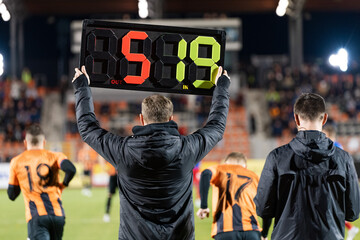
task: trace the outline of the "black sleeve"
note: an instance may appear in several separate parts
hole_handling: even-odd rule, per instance
[[[122,145],[124,138],[111,133],[104,129],[100,127],[100,125],[96,118],[94,111],[94,107],[92,95],[86,76],[82,73],[73,83],[75,90],[75,100],[76,116],[80,135],[84,141],[107,161],[117,168],[117,164],[119,160],[119,152],[121,152],[121,149],[119,149]]]
[[[194,164],[196,164],[207,155],[214,146],[222,139],[225,129],[229,107],[229,99],[230,97],[228,89],[230,85],[230,79],[223,74],[218,80],[217,86],[215,88],[213,93],[212,102],[209,114],[206,125],[192,134],[188,135],[185,139],[187,139],[189,146],[194,146],[191,148],[195,155],[194,161],[195,160]]]
[[[263,218],[262,227],[263,229],[261,233],[261,236],[265,238],[267,237],[269,230],[270,227],[272,222],[272,218]]]
[[[345,205],[346,209],[345,210],[345,220],[350,222],[354,221],[359,218],[360,206],[360,196],[359,189],[358,178],[352,157],[348,154],[346,155],[348,155],[347,168],[346,178]]]
[[[76,169],[72,162],[66,159],[65,159],[61,162],[60,166],[61,170],[63,170],[65,172],[65,176],[63,182],[64,185],[67,186],[69,186],[68,185],[74,176],[76,172]]]
[[[14,201],[19,195],[21,191],[20,186],[16,185],[13,185],[9,184],[8,186],[7,193],[10,200]]]
[[[201,174],[199,186],[200,188],[201,208],[204,209],[208,208],[208,193],[210,186],[210,181],[212,176],[212,172],[210,170],[206,169]]]
[[[276,163],[275,161],[276,157],[272,151],[268,156],[265,163],[264,167],[262,171],[258,186],[257,193],[254,200],[256,207],[256,211],[259,216],[263,218],[271,218],[275,217],[276,206],[277,202],[277,176]]]

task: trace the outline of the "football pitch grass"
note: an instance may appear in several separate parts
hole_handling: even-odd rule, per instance
[[[63,240],[96,240],[105,239],[114,240],[118,238],[119,216],[119,198],[117,192],[112,199],[112,206],[110,214],[111,220],[108,224],[102,221],[104,215],[107,192],[107,188],[92,188],[92,197],[83,196],[80,189],[65,189],[62,198],[66,216],[66,221]],[[0,240],[26,240],[27,236],[27,225],[25,220],[24,203],[22,195],[17,198],[15,202],[10,201],[7,196],[6,190],[0,190]],[[211,227],[211,218],[201,220],[195,217],[195,240],[205,240],[212,239],[210,235]],[[360,220],[357,220],[354,225],[360,228]],[[360,240],[360,234],[355,237],[355,240]],[[193,211],[196,215],[197,208]],[[209,204],[210,202],[210,194],[209,195]]]

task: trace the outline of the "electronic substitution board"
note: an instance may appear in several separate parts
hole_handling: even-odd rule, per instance
[[[135,90],[189,94],[212,95],[217,69],[224,64],[225,42],[226,38],[225,31],[217,30],[165,26],[89,20],[84,20],[83,25],[80,65],[85,65],[91,81],[90,86],[96,87]]]

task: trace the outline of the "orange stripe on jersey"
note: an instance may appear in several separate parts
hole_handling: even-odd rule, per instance
[[[60,216],[64,216],[64,213],[61,202],[61,192],[59,188],[59,173],[61,161],[67,158],[63,153],[56,153],[46,150],[27,150],[11,160],[10,167],[10,173],[9,184],[20,186],[24,198],[26,215],[26,220],[29,221],[34,216],[51,215]]]
[[[212,171],[211,185],[213,186],[213,200],[212,209],[213,214],[212,237],[221,232],[238,231],[261,231],[260,225],[257,221],[258,217],[256,213],[256,208],[253,200],[256,194],[259,178],[254,172],[246,169],[239,165],[222,164],[208,169]]]

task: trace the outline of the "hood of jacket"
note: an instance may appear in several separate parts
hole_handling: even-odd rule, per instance
[[[177,124],[173,121],[168,121],[170,122],[149,124],[144,126],[135,126],[133,129],[134,136],[132,141],[128,143],[130,154],[136,158],[142,166],[148,169],[160,169],[168,166],[172,161],[178,157],[181,142],[180,141],[180,135]]]
[[[319,131],[313,130],[309,130],[307,131],[299,131],[294,139],[289,143],[295,154],[304,159],[313,163],[317,163],[329,160],[330,157],[334,155],[335,151],[335,146],[333,142],[328,138],[327,138],[325,134]]]

